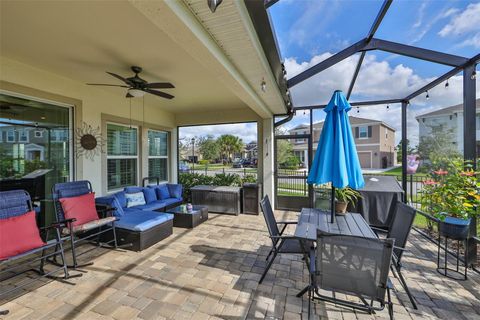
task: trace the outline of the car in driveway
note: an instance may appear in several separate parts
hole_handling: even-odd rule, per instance
[[[190,168],[187,162],[183,161],[181,161],[180,160],[178,169],[180,173],[186,173],[190,172]]]
[[[243,168],[243,160],[237,160],[233,162],[232,167],[235,168]]]

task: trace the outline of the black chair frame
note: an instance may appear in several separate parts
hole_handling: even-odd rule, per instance
[[[73,264],[69,265],[67,263],[67,267],[75,269],[91,265],[93,265],[93,262],[78,264],[78,257],[102,247],[118,249],[115,225],[115,221],[100,225],[89,230],[76,232],[73,229],[73,225],[74,219],[65,219],[62,207],[59,200],[60,198],[59,190],[56,188],[58,184],[52,187],[52,195],[53,195],[57,221],[61,228],[61,234],[65,234],[66,229],[68,235],[64,239],[70,239]],[[99,218],[113,217],[114,208],[106,206],[97,206],[96,207]],[[96,246],[80,253],[76,253],[76,248],[80,243],[88,241]],[[101,241],[101,235],[107,236],[110,233],[114,234],[111,240]],[[88,192],[93,192],[93,191],[90,181],[76,181],[86,183],[88,187]],[[54,263],[58,263],[54,255],[53,260]],[[82,234],[82,236],[78,238],[77,234]]]
[[[396,241],[392,257],[391,271],[395,278],[397,278],[407,294],[412,305],[414,309],[418,309],[415,299],[412,294],[403,275],[401,271],[402,267],[402,263],[401,262],[403,254],[407,250],[405,247],[407,240],[413,224],[416,213],[415,209],[401,202],[397,202],[397,209],[393,218],[390,226],[388,230],[372,227],[375,233],[384,235],[388,238],[395,238],[392,234],[394,226],[396,219],[398,219],[397,215],[399,209],[404,209],[412,211],[414,213],[409,217],[407,230],[409,231],[404,235],[403,243],[398,243],[396,239]]]
[[[295,240],[299,241],[300,246],[303,250],[303,245],[301,241],[296,237],[283,235],[288,225],[297,224],[297,221],[276,221],[274,216],[268,196],[265,196],[260,203],[267,226],[269,232],[269,236],[272,242],[272,247],[268,254],[266,258],[267,264],[263,273],[258,283],[262,283],[264,279],[270,268],[275,260],[276,256],[280,253],[282,253],[281,250],[287,240]],[[297,254],[304,254],[305,257],[308,251],[302,250],[305,252],[300,252]],[[269,210],[272,214],[271,217],[267,217]],[[278,225],[283,226],[280,231],[278,228]]]
[[[384,289],[386,289],[387,301],[378,300],[379,306],[374,306],[374,301],[367,302],[365,298],[359,295],[356,296],[361,300],[362,304],[338,298],[326,296],[320,293],[315,281],[316,259],[316,248],[311,248],[310,250],[308,262],[310,281],[309,285],[297,294],[296,297],[302,297],[307,291],[309,300],[308,309],[308,320],[311,316],[311,302],[317,300],[331,303],[363,311],[371,314],[375,314],[375,312],[384,310],[386,305],[388,308],[389,318],[393,320],[393,304],[391,300],[391,290],[393,289],[393,285],[389,279],[386,281]],[[364,238],[356,236],[348,236],[354,238],[364,239]],[[322,236],[330,236],[334,237],[339,235],[327,235],[323,234]]]
[[[61,223],[54,223],[46,227],[39,228],[39,231],[45,232],[47,241],[45,245],[28,251],[1,261],[0,262],[0,267],[7,265],[6,269],[0,269],[0,282],[10,280],[19,276],[27,272],[32,271],[43,277],[59,280],[66,283],[72,284],[66,281],[69,278],[81,276],[81,274],[75,275],[71,275],[69,274],[65,258],[63,242],[61,235]],[[50,257],[61,256],[61,264],[54,264],[60,267],[47,272],[46,273],[44,267],[46,262]],[[30,279],[32,280],[25,281],[14,287],[0,293],[0,296],[5,296],[19,289],[27,286],[38,280],[36,279]],[[28,192],[24,191],[27,198],[27,205],[30,211],[34,209]],[[63,278],[55,277],[52,275],[62,270],[63,270]],[[52,230],[55,231],[55,238],[51,240],[48,240],[49,234]],[[0,315],[8,315],[8,310],[0,310]],[[31,266],[36,262],[40,262],[38,269]],[[32,255],[37,255],[34,259],[27,259],[25,258]],[[19,269],[24,269],[20,272],[15,271]],[[3,277],[6,273],[9,276]],[[13,262],[13,265],[7,266]],[[26,269],[21,267],[30,267]],[[53,251],[49,252],[52,247]],[[14,262],[21,260],[17,263]]]

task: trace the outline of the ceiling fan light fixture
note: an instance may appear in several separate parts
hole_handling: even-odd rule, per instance
[[[137,89],[129,89],[128,92],[131,96],[136,97],[143,97],[145,95],[145,91]]]
[[[224,0],[207,0],[207,2],[208,6],[212,13],[216,13],[215,12],[217,8],[222,2]]]

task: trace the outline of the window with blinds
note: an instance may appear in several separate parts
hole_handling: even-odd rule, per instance
[[[127,186],[137,185],[138,167],[138,128],[129,126],[109,123],[107,123],[107,186],[108,190],[120,189]]]
[[[168,181],[168,133],[166,132],[154,130],[148,130],[148,177],[159,177],[160,181]]]

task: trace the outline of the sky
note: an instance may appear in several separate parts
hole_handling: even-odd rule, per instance
[[[282,0],[270,7],[269,12],[276,35],[281,56],[287,71],[287,78],[290,78],[365,37],[381,7],[382,1],[290,0]],[[469,58],[480,52],[480,1],[405,0],[393,2],[375,37],[387,40],[444,52]],[[381,99],[402,98],[451,69],[450,67],[378,51],[367,53],[355,85],[350,101],[364,101]],[[326,104],[336,88],[347,92],[359,55],[351,57],[290,89],[294,106]],[[414,116],[463,102],[462,74],[450,78],[448,88],[443,83],[429,91],[429,100],[425,94],[411,101],[408,114],[408,138],[415,144],[418,140],[418,123]],[[396,140],[400,141],[400,105],[362,107],[357,114],[356,107],[351,111],[351,115],[383,121],[397,129]],[[308,116],[302,112],[286,125],[287,129],[302,123],[308,123]],[[314,111],[314,122],[324,119],[322,111]],[[480,96],[480,82],[477,76],[477,96]]]
[[[244,143],[248,143],[257,140],[257,123],[239,123],[237,124],[232,124],[210,125],[198,126],[180,127],[179,132],[179,136],[180,140],[188,143],[193,137],[198,138],[196,137],[212,135],[215,139],[224,134],[233,134],[240,137]]]
[[[281,58],[287,70],[287,78],[290,78],[365,37],[379,11],[383,1],[379,0],[280,0],[268,9],[279,47]],[[480,1],[442,0],[395,0],[374,37],[378,38],[471,58],[480,52]],[[364,101],[381,99],[402,98],[450,70],[450,67],[379,51],[373,51],[367,53],[355,85],[350,101]],[[357,54],[290,89],[294,106],[326,104],[336,88],[347,92],[358,58]],[[462,103],[462,73],[449,79],[449,87],[443,83],[429,91],[429,99],[423,94],[412,100],[408,110],[408,139],[415,145],[418,141],[418,123],[414,118],[419,115],[442,108]],[[355,108],[349,114],[360,117],[380,120],[397,129],[396,136],[397,144],[401,137],[401,123],[400,104],[369,107]],[[189,137],[197,135],[232,133],[239,136],[245,141],[256,140],[256,125],[251,124],[208,126],[182,129],[180,136]],[[285,125],[286,129],[309,122],[309,115],[301,112]],[[325,114],[320,110],[316,110],[313,115],[315,121],[323,120]],[[480,97],[480,77],[477,77],[477,97]]]

